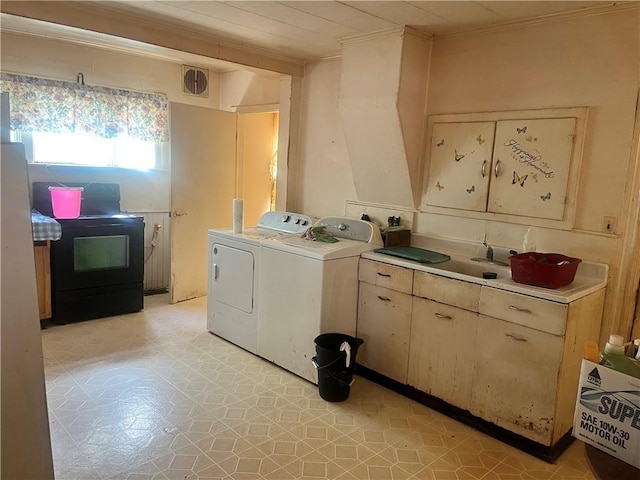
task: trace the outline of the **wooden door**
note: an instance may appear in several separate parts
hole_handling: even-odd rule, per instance
[[[430,158],[425,196],[427,205],[485,212],[487,203],[489,176],[494,137],[495,122],[469,122],[465,123],[437,123],[433,125],[429,148]]]
[[[212,109],[176,103],[171,103],[171,274],[170,297],[171,303],[206,295],[207,291],[207,240],[208,228],[230,228],[232,224],[232,200],[235,196],[236,178],[236,114]]]

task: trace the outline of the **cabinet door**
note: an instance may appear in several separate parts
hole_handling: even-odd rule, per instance
[[[488,209],[491,212],[557,220],[563,220],[569,178],[570,166],[576,123],[576,118],[556,118],[552,119],[509,120],[497,121]]]
[[[430,157],[425,197],[427,205],[446,207],[484,212],[486,210],[490,167],[494,136],[495,122],[469,122],[467,123],[437,123],[433,125],[430,146]]]
[[[413,305],[409,359],[408,383],[416,388],[464,409],[468,409],[470,400],[477,322],[477,314],[472,312],[418,297],[413,297]]]
[[[357,362],[362,365],[374,371],[405,384],[407,380],[407,370],[411,316],[411,296],[406,294],[361,282],[359,286],[359,302],[357,328],[357,336],[365,341],[358,353]]]
[[[563,341],[561,337],[493,318],[479,315],[472,385],[470,412],[497,425],[544,445],[550,445],[553,432],[556,400]]]

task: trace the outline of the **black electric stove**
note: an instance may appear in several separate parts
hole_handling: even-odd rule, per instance
[[[76,183],[70,182],[63,185],[70,187],[83,187],[80,216],[72,219],[56,219],[62,228],[62,239],[51,243],[52,319],[57,323],[67,323],[135,312],[143,309],[144,243],[144,217],[128,214],[120,210],[120,188],[118,184],[108,183]],[[33,208],[45,215],[54,217],[48,186],[62,186],[54,182],[33,182]]]

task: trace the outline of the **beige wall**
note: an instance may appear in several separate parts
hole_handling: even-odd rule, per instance
[[[607,263],[611,268],[602,336],[617,331],[626,335],[631,320],[617,318],[625,279],[620,268],[621,242],[630,194],[625,188],[630,186],[631,155],[640,67],[640,16],[637,9],[620,12],[537,23],[474,34],[437,39],[434,43],[428,89],[427,114],[458,113],[563,107],[590,107],[577,202],[575,229],[570,232],[539,228],[532,230],[538,251],[559,251],[593,261]],[[335,106],[338,94],[336,85],[340,77],[340,59],[319,62],[308,67],[303,84],[303,114],[298,198],[298,204],[303,212],[318,216],[344,212],[345,200],[357,200],[347,152],[341,132]],[[520,250],[527,227],[482,220],[476,220],[422,213],[417,218],[416,232],[479,242],[486,236],[490,244]],[[618,217],[616,235],[601,233],[604,216]]]
[[[225,106],[248,106],[255,109],[257,105],[269,105],[271,109],[280,102],[281,76],[277,75],[270,76],[249,72],[233,72],[221,74],[210,70],[209,98],[203,98],[183,94],[181,89],[182,67],[180,63],[89,46],[74,44],[62,41],[3,32],[1,36],[1,66],[3,71],[69,81],[74,81],[80,71],[84,74],[85,83],[140,91],[165,93],[171,102],[218,109],[224,96]],[[67,166],[47,167],[40,165],[29,165],[30,181],[105,182],[119,183],[121,187],[121,208],[126,211],[139,212],[170,211],[170,170],[148,172],[103,168],[71,167]]]
[[[320,217],[330,215],[340,215],[344,213],[346,200],[357,198],[355,190],[352,172],[338,109],[338,93],[340,83],[341,59],[333,59],[312,64],[307,67],[303,83],[299,161],[295,179],[289,179],[297,184],[295,200],[293,206],[295,210],[311,216]]]
[[[629,272],[622,272],[620,251],[629,194],[625,187],[630,187],[631,157],[640,67],[640,16],[636,10],[575,18],[502,29],[497,31],[437,40],[434,44],[428,99],[428,114],[587,106],[589,111],[576,207],[575,229],[570,232],[539,228],[533,230],[538,251],[559,251],[588,260],[606,263],[611,267],[602,334],[603,339],[611,333],[628,334],[629,322],[618,317],[624,282]],[[418,231],[434,234],[446,234],[476,241],[486,236],[489,243],[520,250],[526,228],[481,221],[472,222],[439,216],[423,214],[418,219]],[[615,236],[602,234],[604,215],[619,218]]]

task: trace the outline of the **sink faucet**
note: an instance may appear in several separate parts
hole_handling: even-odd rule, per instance
[[[494,261],[493,256],[494,255],[493,248],[485,242],[487,240],[483,241],[483,244],[486,248],[486,256],[485,260],[488,262],[492,262]]]
[[[488,263],[496,265],[508,266],[508,264],[500,261],[494,260],[494,252],[492,247],[487,243],[485,238],[482,242],[486,249],[485,257],[475,257],[470,260],[474,261]]]

